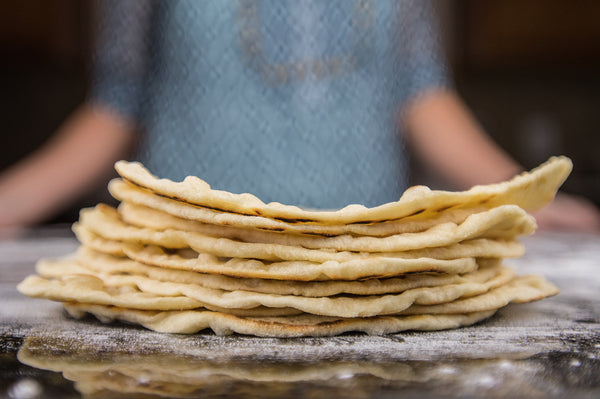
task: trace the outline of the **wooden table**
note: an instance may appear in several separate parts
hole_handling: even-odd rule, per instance
[[[0,310],[1,396],[15,398],[53,397],[70,398],[95,392],[97,397],[127,397],[134,392],[145,392],[147,398],[159,393],[168,397],[348,397],[352,398],[419,397],[600,397],[600,236],[544,233],[525,239],[527,254],[521,259],[507,261],[521,273],[543,274],[560,286],[562,294],[536,303],[510,306],[501,310],[489,320],[471,327],[439,332],[409,332],[379,337],[351,334],[330,338],[279,339],[239,336],[220,337],[208,332],[189,336],[162,334],[123,324],[103,325],[91,317],[80,321],[69,318],[58,303],[22,297],[14,286],[33,270],[35,261],[41,257],[59,256],[73,250],[78,245],[66,229],[44,229],[17,240],[0,241]]]

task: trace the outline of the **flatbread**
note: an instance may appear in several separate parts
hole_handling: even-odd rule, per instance
[[[113,276],[69,275],[56,278],[46,278],[39,276],[29,276],[17,287],[21,292],[29,296],[67,302],[91,303],[139,309],[167,310],[178,309],[192,309],[202,307],[219,310],[226,313],[238,309],[252,309],[261,307],[294,309],[311,314],[349,318],[396,314],[416,304],[427,305],[446,303],[464,297],[478,295],[508,283],[513,277],[513,272],[505,268],[485,282],[470,282],[433,287],[410,289],[398,294],[359,296],[309,297],[260,293],[240,290],[232,291],[209,288],[196,284],[157,281],[143,276]]]
[[[446,314],[484,311],[499,308],[505,306],[509,303],[521,303],[535,301],[551,296],[557,295],[560,291],[555,285],[540,276],[518,276],[507,284],[499,287],[485,294],[438,305],[416,305],[401,312],[401,314],[420,314],[424,313],[433,314]]]
[[[82,274],[100,277],[104,280],[111,276],[121,276],[134,281],[140,276],[152,279],[157,281],[196,284],[204,287],[232,291],[239,290],[284,295],[296,295],[308,297],[323,297],[341,294],[364,295],[379,295],[403,292],[410,289],[472,282],[482,283],[497,275],[506,268],[500,266],[500,260],[482,266],[473,272],[462,274],[430,273],[415,273],[384,279],[373,278],[354,281],[293,281],[232,277],[150,266],[125,258],[119,258],[80,247],[75,254],[59,259],[38,261],[36,271],[40,276],[48,278],[57,278],[67,275]]]
[[[528,211],[536,211],[552,200],[559,187],[567,177],[573,167],[571,161],[565,157],[552,157],[545,163],[528,173],[524,173],[506,182],[496,184],[477,186],[462,192],[433,191],[423,186],[409,188],[398,201],[371,208],[367,208],[361,205],[349,205],[337,211],[315,211],[305,210],[294,206],[275,203],[266,204],[252,194],[236,194],[212,189],[207,183],[197,177],[189,176],[181,183],[155,177],[139,163],[120,161],[115,164],[116,170],[123,178],[136,185],[167,197],[191,204],[208,207],[226,212],[280,219],[297,223],[335,224],[368,223],[394,220],[420,213],[432,214],[456,206],[465,207],[470,205],[494,207],[509,204],[517,205]]]
[[[437,215],[429,215],[425,216],[418,214],[395,221],[368,223],[360,223],[337,225],[296,224],[260,216],[250,216],[220,211],[204,207],[189,204],[160,196],[120,179],[114,179],[109,184],[108,188],[113,197],[123,202],[153,208],[181,218],[219,226],[234,226],[283,233],[308,234],[320,236],[335,236],[347,234],[383,237],[395,234],[402,234],[422,231],[442,223],[461,223],[471,214],[488,210],[489,208],[481,206],[477,206],[466,208],[452,208],[439,211]]]
[[[189,204],[161,196],[120,179],[113,179],[108,186],[111,195],[124,204],[158,210],[177,217],[194,221],[210,226],[235,226],[243,228],[254,229],[283,233],[308,234],[320,236],[334,236],[347,234],[383,237],[395,234],[412,233],[422,231],[442,223],[453,223],[460,224],[471,214],[486,211],[489,207],[475,206],[464,208],[451,208],[439,211],[436,215],[430,215],[424,216],[419,214],[404,218],[398,221],[333,225],[296,224],[260,216],[250,216],[225,212]],[[215,231],[215,227],[203,227]],[[211,235],[206,229],[205,234]],[[126,216],[131,216],[130,211]]]
[[[550,201],[572,168],[569,158],[556,157],[537,168],[503,183],[475,187],[463,192],[433,191],[421,185],[408,189],[398,201],[371,208],[353,204],[335,211],[308,210],[277,203],[265,204],[253,195],[212,190],[207,183],[193,176],[179,182],[156,178],[140,164],[121,161],[115,165],[122,178],[113,180],[108,187],[114,197],[122,201],[119,211],[104,204],[81,211],[80,220],[72,227],[82,245],[75,254],[53,261],[39,261],[36,275],[28,277],[18,285],[19,291],[29,296],[60,301],[73,316],[80,317],[89,311],[102,321],[121,320],[164,332],[191,333],[210,328],[218,334],[236,333],[280,337],[333,335],[349,331],[383,334],[413,329],[436,330],[472,324],[489,316],[507,304],[533,301],[559,293],[557,287],[539,276],[515,276],[511,270],[501,266],[501,258],[523,255],[524,247],[515,238],[534,233],[536,220],[526,212],[537,210]]]
[[[23,280],[17,287],[20,292],[30,297],[47,299],[60,302],[67,301],[78,301],[103,305],[117,306],[145,310],[211,310],[239,316],[265,317],[298,315],[303,312],[296,309],[283,307],[279,308],[270,308],[259,306],[248,308],[225,309],[215,305],[203,303],[195,299],[183,296],[167,296],[141,291],[131,286],[115,285],[104,285],[101,279],[88,275],[76,275],[64,276],[59,279],[47,279],[36,275],[32,275]]]
[[[178,253],[167,253],[162,247],[148,245],[143,247],[124,243],[123,251],[130,259],[149,265],[172,269],[187,270],[204,273],[217,274],[234,277],[271,279],[276,280],[315,281],[340,280],[352,280],[372,278],[387,278],[415,272],[437,272],[457,274],[473,271],[478,267],[477,262],[474,258],[464,258],[448,260],[425,258],[408,259],[382,256],[374,256],[341,261],[328,261],[321,263],[305,261],[289,261],[267,262],[256,259],[230,258],[224,259],[208,254],[191,255]]]
[[[482,239],[474,239],[465,241],[451,246],[408,251],[393,254],[393,257],[408,259],[429,258],[433,259],[448,260],[466,258],[514,258],[522,256],[526,250],[521,242],[514,240]],[[73,226],[73,230],[77,238],[83,246],[94,250],[100,252],[113,255],[119,257],[127,257],[123,250],[126,245],[122,242],[105,239],[88,230],[76,222]],[[392,254],[377,254],[380,256],[392,256]]]
[[[118,257],[127,257],[123,251],[123,245],[120,241],[109,240],[97,235],[77,222],[72,225],[72,229],[78,241],[85,247],[93,249],[93,250]]]
[[[212,311],[174,311],[168,312],[136,310],[98,305],[71,303],[65,303],[64,307],[72,317],[79,318],[83,317],[88,313],[92,314],[102,322],[109,323],[117,320],[140,325],[157,332],[191,334],[210,328],[218,335],[229,335],[235,333],[267,337],[333,336],[352,331],[358,331],[373,335],[381,335],[410,330],[430,331],[456,328],[474,324],[493,315],[495,311],[468,314],[401,316],[381,316],[370,318],[345,319],[311,315],[304,315],[275,318],[245,318]]]
[[[217,335],[227,335],[233,333],[278,337],[311,336],[325,336],[336,335],[350,331],[360,331],[375,335],[382,335],[407,330],[437,330],[458,327],[476,323],[492,315],[499,308],[511,302],[525,302],[537,300],[557,293],[558,289],[540,277],[529,276],[515,279],[511,283],[479,296],[454,302],[460,304],[454,307],[473,308],[477,307],[490,309],[473,313],[427,314],[392,316],[381,316],[361,318],[342,318],[304,314],[296,316],[266,317],[238,317],[218,312],[202,311],[144,311],[98,305],[71,303],[64,304],[67,311],[74,317],[83,317],[87,311],[103,322],[118,320],[134,323],[159,332],[180,333],[194,333],[210,327]]]
[[[164,297],[153,294],[145,294],[129,287],[106,287],[100,279],[87,275],[79,275],[65,276],[60,279],[48,279],[35,275],[31,275],[24,279],[17,287],[20,293],[31,297],[47,299],[55,301],[73,301],[127,307],[131,306],[138,309],[163,310],[177,310],[203,308],[204,304],[196,300],[182,296]]]
[[[343,261],[366,256],[355,252],[393,253],[425,248],[446,246],[470,239],[492,237],[513,237],[520,234],[531,234],[535,229],[535,219],[516,206],[502,206],[483,213],[471,215],[459,226],[450,223],[434,227],[424,232],[390,236],[383,238],[342,236],[334,237],[302,237],[286,235],[277,235],[272,243],[239,241],[227,238],[212,237],[200,233],[170,229],[160,231],[132,226],[123,222],[115,209],[104,204],[96,207],[81,210],[79,223],[98,235],[111,240],[158,245],[168,248],[191,248],[198,252],[225,257],[251,258],[267,260],[303,260],[317,262],[325,262],[330,260]]]
[[[119,203],[118,210],[123,222],[139,227],[145,227],[157,230],[174,229],[199,232],[206,235],[240,239],[249,234],[258,238],[251,238],[250,241],[259,242],[270,240],[273,236],[288,234],[303,237],[330,237],[348,234],[356,236],[364,235],[374,237],[383,237],[396,234],[413,233],[424,231],[434,226],[445,223],[461,224],[471,214],[486,211],[488,208],[472,209],[458,209],[440,213],[440,217],[416,220],[417,216],[410,220],[399,222],[393,222],[365,225],[335,225],[319,226],[307,225],[311,227],[321,227],[325,228],[325,234],[319,234],[311,230],[307,232],[298,232],[295,225],[289,228],[275,228],[269,229],[264,226],[250,227],[244,227],[244,222],[238,226],[234,223],[225,225],[215,224],[213,220],[202,222],[173,215],[158,208],[153,208],[128,201]],[[247,216],[232,214],[228,215],[242,218]],[[179,205],[176,201],[168,200],[175,206]],[[270,219],[262,218],[268,221],[268,225],[275,221]],[[353,228],[355,227],[368,227],[367,230]],[[148,194],[151,198],[154,194]]]
[[[158,210],[133,204],[121,203],[118,210],[121,220],[127,224],[158,231],[171,230],[194,232],[213,237],[220,237],[244,242],[265,243],[298,246],[315,249],[326,248],[340,250],[375,252],[389,252],[425,247],[443,246],[467,236],[475,236],[489,238],[512,238],[533,233],[536,227],[535,219],[516,206],[503,206],[493,210],[469,215],[459,224],[448,222],[434,226],[420,232],[399,234],[383,237],[359,237],[346,234],[334,237],[300,234],[285,234],[255,229],[213,225],[180,218]]]

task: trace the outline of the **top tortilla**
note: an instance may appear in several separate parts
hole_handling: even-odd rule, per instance
[[[166,179],[160,179],[150,173],[142,164],[135,162],[118,161],[115,165],[116,170],[125,180],[163,196],[191,204],[207,207],[221,211],[253,216],[262,216],[293,223],[328,224],[367,223],[395,220],[414,215],[428,213],[433,214],[451,208],[477,206],[495,207],[500,205],[515,204],[528,211],[536,211],[550,202],[572,169],[572,163],[569,158],[562,156],[551,158],[543,164],[529,172],[523,173],[508,181],[495,184],[475,186],[466,191],[455,192],[432,190],[424,186],[414,186],[405,191],[400,200],[371,208],[356,204],[352,204],[335,211],[323,211],[307,210],[294,206],[273,202],[266,204],[252,194],[237,194],[211,189],[209,184],[197,177],[188,176],[181,182],[176,182]]]

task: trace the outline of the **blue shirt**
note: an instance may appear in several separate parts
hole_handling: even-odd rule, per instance
[[[109,106],[138,123],[143,132],[138,158],[156,175],[178,181],[190,174],[202,178],[215,188],[237,193],[251,192],[266,202],[274,201],[313,208],[338,208],[353,202],[373,206],[398,199],[407,185],[407,166],[398,126],[399,110],[407,101],[427,89],[448,84],[429,6],[426,1],[366,0],[161,1],[136,0],[104,3],[95,56],[92,100]]]

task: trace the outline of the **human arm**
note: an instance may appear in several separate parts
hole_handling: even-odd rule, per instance
[[[416,97],[405,107],[402,120],[407,134],[407,142],[419,157],[441,175],[463,189],[478,184],[493,183],[506,180],[524,169],[490,139],[457,94],[447,89],[432,89]],[[600,232],[600,211],[589,201],[580,197],[559,193],[555,201],[535,215],[541,228],[577,230],[592,232]]]
[[[522,171],[522,167],[517,163],[485,134],[482,128],[459,97],[451,90],[434,88],[418,96],[409,103],[404,110],[403,119],[406,129],[408,143],[418,156],[428,165],[433,167],[435,171],[461,189],[465,189],[477,184],[500,182]]]
[[[133,141],[133,124],[111,110],[101,106],[87,103],[80,106],[65,122],[48,143],[4,172],[0,176],[0,231],[17,230],[44,220],[68,206],[87,190],[97,185],[100,179],[107,179],[115,161],[125,156],[129,147]]]
[[[76,109],[53,136],[47,144],[0,175],[0,235],[9,228],[18,229],[44,220],[66,207],[88,189],[94,188],[109,177],[115,161],[125,156],[133,140],[135,126],[139,121],[140,102],[143,98],[144,78],[148,60],[147,52],[150,44],[153,8],[154,3],[149,0],[123,1],[116,0],[101,1],[94,7],[95,25],[91,66],[91,78],[88,96],[89,100]]]

